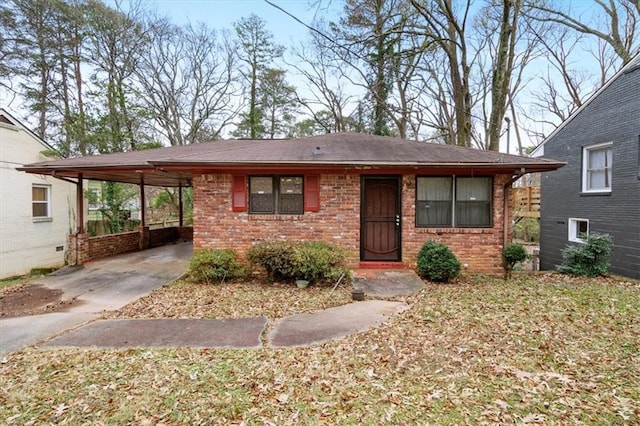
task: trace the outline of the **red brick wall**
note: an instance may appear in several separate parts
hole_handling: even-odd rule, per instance
[[[177,241],[180,237],[178,227],[168,227],[166,228],[161,228],[149,230],[149,235],[148,248],[152,248],[161,246],[171,242]]]
[[[321,210],[317,212],[306,212],[302,215],[251,215],[246,212],[232,212],[231,201],[232,175],[200,175],[193,178],[194,196],[194,249],[208,247],[236,249],[241,255],[245,253],[247,248],[259,241],[268,240],[327,241],[345,248],[348,252],[350,264],[355,267],[359,259],[359,231],[360,183],[358,175],[321,175]]]
[[[183,226],[177,228],[178,230],[179,238],[185,240],[193,240],[193,227],[191,226]]]
[[[511,178],[507,175],[499,175],[494,178],[493,185],[493,228],[415,228],[415,176],[403,176],[402,208],[403,212],[403,231],[402,235],[403,249],[403,261],[413,267],[422,244],[429,240],[445,243],[454,253],[460,262],[468,265],[467,271],[476,273],[497,274],[503,273],[502,263],[504,203],[504,184]]]
[[[113,256],[118,254],[136,251],[140,250],[140,237],[141,233],[138,231],[129,232],[88,238],[88,251],[86,256],[86,260],[93,260]]]
[[[231,201],[232,175],[198,175],[193,178],[194,196],[194,249],[208,247],[236,249],[243,256],[247,248],[259,241],[277,239],[318,241],[323,240],[340,246],[348,252],[349,267],[357,267],[360,253],[360,176],[349,174],[322,174],[321,179],[321,208],[319,212],[306,212],[302,215],[250,215],[246,212],[232,212]],[[503,218],[503,186],[509,176],[497,176],[494,181],[493,228],[483,229],[449,228],[428,229],[415,227],[415,176],[408,175],[403,177],[402,212],[403,262],[414,267],[417,253],[424,242],[431,239],[447,244],[463,264],[468,264],[468,271],[497,274],[502,272],[501,262]]]

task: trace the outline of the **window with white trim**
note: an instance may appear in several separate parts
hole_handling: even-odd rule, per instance
[[[582,243],[586,242],[589,235],[589,219],[573,218],[569,218],[568,224],[568,241]]]
[[[418,177],[416,185],[416,227],[492,227],[492,193],[493,179],[489,177],[463,177],[448,176],[444,177]]]
[[[89,188],[86,194],[88,201],[88,210],[93,211],[98,211],[101,207],[101,192],[99,188]]]
[[[249,179],[249,212],[253,214],[303,214],[304,208],[303,181],[303,177],[299,176],[251,176]]]
[[[612,143],[607,143],[590,146],[583,148],[583,159],[582,192],[611,192],[612,170]]]
[[[46,185],[32,184],[32,215],[34,219],[51,219],[51,185]]]

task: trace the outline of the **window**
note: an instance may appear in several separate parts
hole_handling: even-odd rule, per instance
[[[88,206],[88,210],[93,211],[99,210],[101,206],[101,192],[99,188],[90,188],[87,192]]]
[[[611,192],[612,168],[612,143],[596,145],[584,148],[583,157],[583,165],[582,192]]]
[[[578,242],[583,243],[587,240],[589,233],[589,223],[588,219],[569,218],[568,240],[572,242]]]
[[[416,218],[418,225],[440,227],[451,227],[453,218],[452,209],[453,177],[433,177],[431,178],[418,178],[417,191],[417,209]]]
[[[304,209],[303,184],[303,178],[294,176],[254,176],[249,178],[249,212],[255,214],[302,214]]]
[[[32,215],[34,219],[47,219],[51,217],[50,201],[50,197],[51,187],[48,185],[35,185],[35,183],[32,187]]]
[[[417,177],[416,200],[416,225],[420,227],[492,227],[492,177]]]

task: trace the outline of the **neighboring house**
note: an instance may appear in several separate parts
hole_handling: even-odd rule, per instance
[[[552,270],[562,262],[561,250],[569,244],[582,244],[591,233],[606,233],[612,236],[614,245],[611,260],[611,272],[633,278],[640,278],[640,55],[637,55],[548,137],[532,154],[566,162],[567,166],[557,171],[543,174],[541,185],[541,217],[540,256],[542,269]]]
[[[86,229],[92,235],[100,235],[109,234],[108,219],[109,215],[104,213],[103,209],[110,209],[106,197],[106,182],[92,180],[84,181],[85,214],[84,214]],[[126,230],[132,229],[139,225],[140,215],[140,210],[138,192],[137,187],[134,187],[122,192],[127,198],[124,202],[119,214],[123,221],[123,225]],[[148,187],[147,192],[151,191]]]
[[[75,225],[75,219],[70,209],[75,199],[75,185],[49,176],[41,175],[30,175],[17,171],[16,168],[28,163],[47,160],[40,152],[53,149],[4,109],[0,109],[0,279],[27,273],[33,268],[42,267],[57,267],[63,265],[67,241],[67,235]]]
[[[430,238],[447,244],[469,271],[491,273],[502,272],[501,251],[511,236],[511,208],[508,193],[513,181],[526,173],[555,170],[564,164],[553,160],[524,157],[474,149],[353,133],[338,133],[300,139],[278,140],[232,140],[65,160],[29,165],[23,171],[75,178],[101,179],[161,186],[193,186],[193,233],[194,249],[209,247],[236,249],[241,255],[256,242],[273,239],[304,240],[324,240],[341,247],[346,251],[350,267],[397,267],[414,265],[419,248]]]

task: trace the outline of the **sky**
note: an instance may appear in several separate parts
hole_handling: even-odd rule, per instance
[[[143,0],[143,4],[170,18],[173,22],[180,24],[190,22],[203,22],[216,29],[233,29],[233,23],[254,13],[265,21],[267,29],[271,32],[278,43],[288,45],[290,41],[306,37],[308,30],[302,25],[280,10],[272,6],[263,0]],[[289,12],[304,22],[310,24],[313,20],[316,12],[308,0],[272,0],[273,3]]]

